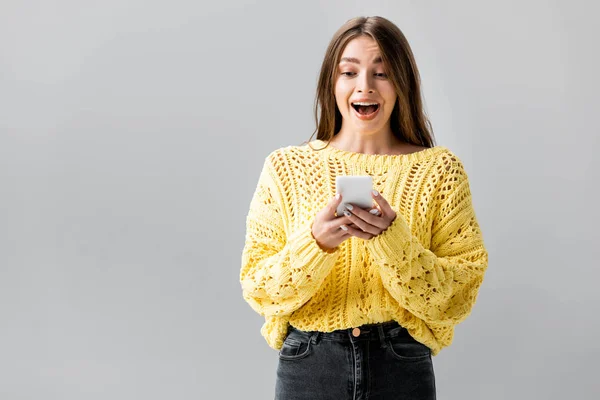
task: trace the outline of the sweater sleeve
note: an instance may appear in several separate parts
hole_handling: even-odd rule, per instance
[[[439,206],[433,208],[436,213],[432,221],[432,232],[430,248],[425,248],[413,234],[404,218],[399,212],[388,228],[379,235],[366,242],[374,261],[378,265],[383,284],[392,297],[405,309],[422,320],[431,327],[451,327],[462,321],[469,315],[476,300],[488,263],[488,256],[472,203],[468,179],[462,162],[454,155],[445,167],[447,171],[435,195]]]
[[[274,161],[277,157],[274,151],[265,160],[250,206],[246,219],[246,230],[245,243],[242,254],[240,278],[244,298],[254,310],[263,316],[283,315],[292,313],[308,301],[318,290],[333,267],[339,254],[339,248],[328,251],[322,249],[312,235],[312,220],[303,222],[291,230],[289,236],[285,227],[292,225],[285,220],[290,213],[285,209],[281,194],[286,186],[280,183]]]

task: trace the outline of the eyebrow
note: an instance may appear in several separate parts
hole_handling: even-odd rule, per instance
[[[340,63],[345,62],[349,62],[353,63],[360,64],[360,62],[357,58],[351,57],[342,57],[340,61]],[[374,65],[375,64],[378,64],[382,62],[382,58],[379,56],[373,60]]]

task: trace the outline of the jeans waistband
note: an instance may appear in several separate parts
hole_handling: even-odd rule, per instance
[[[304,331],[290,325],[289,330],[305,336],[314,340],[352,341],[363,340],[379,340],[383,341],[387,338],[397,336],[401,334],[408,334],[405,328],[400,325],[397,321],[389,321],[384,323],[368,324],[363,325],[353,328],[341,329],[330,332],[312,331]]]

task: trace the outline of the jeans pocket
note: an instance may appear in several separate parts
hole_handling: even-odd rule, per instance
[[[387,338],[387,348],[388,350],[394,358],[405,361],[418,361],[431,357],[431,349],[427,346],[415,340],[406,330],[402,330],[396,335],[391,336]]]
[[[310,334],[296,330],[291,330],[285,339],[281,348],[279,351],[279,358],[283,360],[295,360],[303,358],[310,354],[312,343]]]

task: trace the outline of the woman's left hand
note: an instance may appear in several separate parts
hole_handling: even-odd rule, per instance
[[[344,212],[352,222],[358,229],[352,226],[347,226],[348,232],[353,236],[368,240],[378,235],[389,227],[396,217],[396,213],[391,207],[385,198],[375,190],[371,195],[378,205],[379,211],[379,215],[375,215],[359,207],[350,204],[346,204],[347,210]]]

